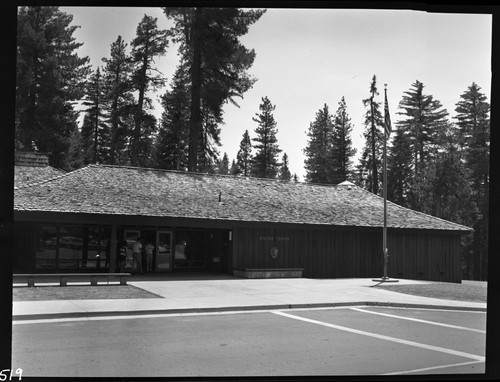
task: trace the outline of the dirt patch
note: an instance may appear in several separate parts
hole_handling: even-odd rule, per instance
[[[400,293],[401,293],[426,297],[453,300],[475,302],[487,302],[487,287],[480,285],[461,284],[436,282],[436,283],[423,284],[401,285],[394,284],[388,285],[379,285],[375,287],[378,288]]]
[[[105,299],[128,299],[151,298],[162,298],[162,297],[131,285],[108,285],[86,286],[55,286],[13,287],[13,301],[35,301],[58,300],[71,300],[90,299],[94,300]]]

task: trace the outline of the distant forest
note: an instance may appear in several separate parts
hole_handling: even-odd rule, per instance
[[[101,66],[93,70],[88,57],[78,57],[77,50],[83,44],[73,37],[72,15],[62,12],[55,6],[25,6],[18,9],[15,126],[15,150],[48,152],[51,166],[69,171],[94,163],[134,166],[238,176],[249,176],[297,181],[297,175],[290,173],[288,156],[280,148],[276,136],[277,124],[273,117],[275,106],[265,94],[253,119],[256,127],[252,134],[245,130],[236,158],[229,159],[226,153],[221,156],[218,150],[223,119],[223,104],[236,101],[258,80],[247,72],[254,62],[255,52],[242,45],[239,40],[266,10],[245,10],[234,8],[163,8],[164,14],[174,25],[168,30],[158,30],[157,19],[145,15],[137,26],[135,39],[128,42],[117,36]],[[384,132],[387,120],[380,88],[375,74],[363,100],[366,110],[364,125],[364,144],[357,163],[353,163],[356,152],[352,145],[348,106],[342,96],[333,114],[327,104],[319,108],[307,131],[307,142],[302,143],[305,156],[306,182],[336,184],[348,180],[379,196],[383,193],[383,144],[387,137],[387,182],[388,200],[400,205],[473,228],[474,232],[463,239],[463,279],[487,280],[490,137],[490,105],[478,84],[473,83],[463,91],[452,115],[432,95],[426,94],[424,84],[416,79],[400,100],[397,114],[401,117],[392,127],[388,136]],[[178,44],[180,61],[166,91],[161,97],[162,114],[159,120],[152,114],[150,92],[168,85],[155,66],[155,59],[165,54],[171,43]],[[82,112],[83,123],[77,123]]]

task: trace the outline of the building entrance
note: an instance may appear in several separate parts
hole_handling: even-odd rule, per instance
[[[180,271],[183,270],[195,270],[213,272],[227,272],[230,255],[230,231],[218,229],[179,228],[175,230],[174,263],[174,270]]]
[[[163,272],[172,271],[173,262],[172,249],[172,231],[160,231],[160,230],[156,232],[156,240],[154,265],[154,270],[157,272]]]
[[[142,271],[148,271],[148,261],[151,261],[151,271],[156,273],[165,272],[199,271],[199,272],[222,273],[231,272],[231,258],[232,250],[231,231],[222,229],[186,228],[159,228],[138,227],[122,229],[123,238],[127,244],[130,252],[135,242],[140,238],[143,253],[142,260]],[[125,270],[136,270],[131,260],[131,266]],[[147,253],[151,251],[152,246],[152,255]]]

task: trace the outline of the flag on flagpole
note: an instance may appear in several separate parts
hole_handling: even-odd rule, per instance
[[[388,138],[392,130],[390,117],[388,104],[387,97],[387,89],[385,89],[385,113],[384,117],[385,133]]]

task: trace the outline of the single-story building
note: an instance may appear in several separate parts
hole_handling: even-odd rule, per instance
[[[383,270],[382,233],[383,229],[383,199],[347,181],[338,185],[324,185],[236,176],[213,175],[111,165],[89,165],[83,168],[39,181],[16,185],[14,201],[14,272],[39,272],[116,271],[118,244],[124,241],[131,245],[139,236],[154,245],[154,272],[177,272],[194,268],[200,271],[239,274],[244,270],[262,270],[303,269],[302,277],[318,278],[381,277]],[[461,282],[461,236],[471,232],[470,228],[434,217],[387,202],[387,216],[389,260],[388,277]]]

